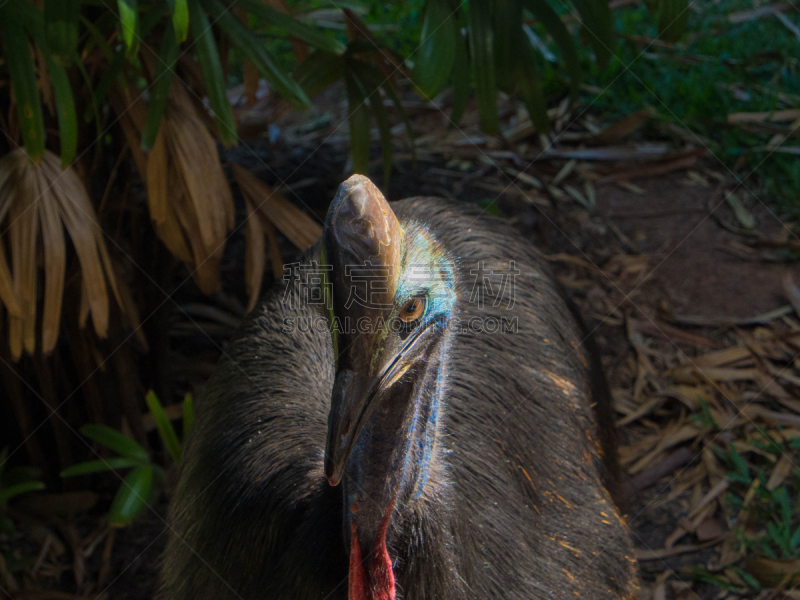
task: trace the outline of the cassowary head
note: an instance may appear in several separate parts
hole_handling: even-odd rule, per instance
[[[418,501],[426,489],[436,460],[439,405],[449,333],[447,326],[455,305],[455,266],[447,254],[426,227],[414,221],[400,222],[379,190],[364,176],[353,176],[342,184],[328,212],[324,230],[323,263],[329,264],[330,318],[337,365],[330,410],[324,472],[332,486],[343,482],[345,535],[350,541],[349,600],[391,600],[395,596],[392,562],[385,543],[394,508]]]

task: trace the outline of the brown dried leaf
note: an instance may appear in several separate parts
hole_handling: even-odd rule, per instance
[[[245,267],[245,286],[248,297],[248,305],[246,309],[248,313],[253,309],[259,297],[260,293],[264,269],[266,264],[264,237],[264,232],[261,226],[259,217],[249,199],[245,197],[246,216],[246,244]]]
[[[299,249],[304,250],[311,246],[322,234],[322,229],[313,219],[289,202],[286,198],[243,168],[234,164],[232,167],[234,175],[244,196],[250,199],[256,209],[262,213]]]

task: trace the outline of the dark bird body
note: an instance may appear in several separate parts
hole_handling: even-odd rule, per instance
[[[326,439],[337,426],[336,391],[340,386],[331,334],[325,328],[297,326],[330,318],[321,304],[289,303],[287,292],[301,293],[297,280],[277,285],[232,340],[200,400],[171,514],[171,530],[162,572],[163,599],[367,600],[392,598],[418,600],[577,598],[634,598],[634,565],[627,531],[607,490],[616,485],[613,425],[606,384],[577,317],[557,287],[545,263],[529,243],[500,220],[440,199],[414,198],[390,204],[407,240],[417,228],[431,234],[452,259],[455,299],[449,316],[467,330],[449,327],[422,358],[389,388],[339,463],[325,465]],[[477,270],[508,266],[512,259],[517,270],[512,293],[495,307],[495,297],[478,304],[474,291]],[[511,321],[516,318],[516,333],[468,330],[471,317]],[[320,260],[319,247],[311,249],[303,262]],[[410,393],[418,399],[412,404],[400,400]],[[402,436],[380,434],[402,429]],[[380,558],[389,556],[389,573]],[[339,356],[339,367],[351,359]]]

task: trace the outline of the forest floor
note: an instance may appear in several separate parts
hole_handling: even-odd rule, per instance
[[[484,207],[486,214],[506,217],[541,250],[584,315],[599,344],[619,419],[622,464],[627,476],[627,514],[640,562],[643,600],[706,598],[800,598],[790,576],[797,571],[796,512],[783,513],[784,497],[797,498],[800,417],[798,353],[800,349],[800,292],[791,278],[800,247],[794,226],[780,221],[768,198],[760,198],[741,178],[679,133],[640,114],[610,124],[561,104],[551,112],[554,133],[548,138],[535,135],[519,105],[504,103],[504,135],[500,139],[481,136],[472,110],[459,129],[450,128],[442,112],[423,105],[408,107],[417,136],[415,165],[400,123],[396,125],[395,163],[386,194],[391,201],[414,195],[449,196]],[[109,533],[97,511],[67,515],[25,539],[39,557],[35,566],[37,588],[15,593],[20,598],[102,597],[135,600],[153,597],[159,555],[166,539],[164,499],[127,529]],[[247,168],[319,222],[347,170],[347,126],[334,100],[301,117],[290,116],[271,128],[269,135],[226,152],[223,159]],[[243,302],[244,234],[239,230],[231,239],[223,266],[225,287],[234,303],[185,291],[178,300],[194,307],[194,320],[174,314],[176,368],[199,390],[241,315],[230,307]],[[285,263],[298,251],[281,235],[277,244]],[[77,541],[71,551],[58,553],[55,538]],[[380,182],[381,160],[375,159],[373,178]]]

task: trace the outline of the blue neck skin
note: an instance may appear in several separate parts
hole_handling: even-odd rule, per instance
[[[446,340],[441,340],[430,356],[421,380],[412,382],[400,381],[380,400],[381,404],[355,444],[343,478],[345,499],[344,523],[346,539],[350,536],[351,522],[355,521],[364,556],[370,552],[378,534],[381,521],[389,509],[411,508],[431,486],[431,472],[441,450],[438,439],[440,425],[445,374],[445,366],[442,358]],[[391,521],[387,538],[391,538]]]

